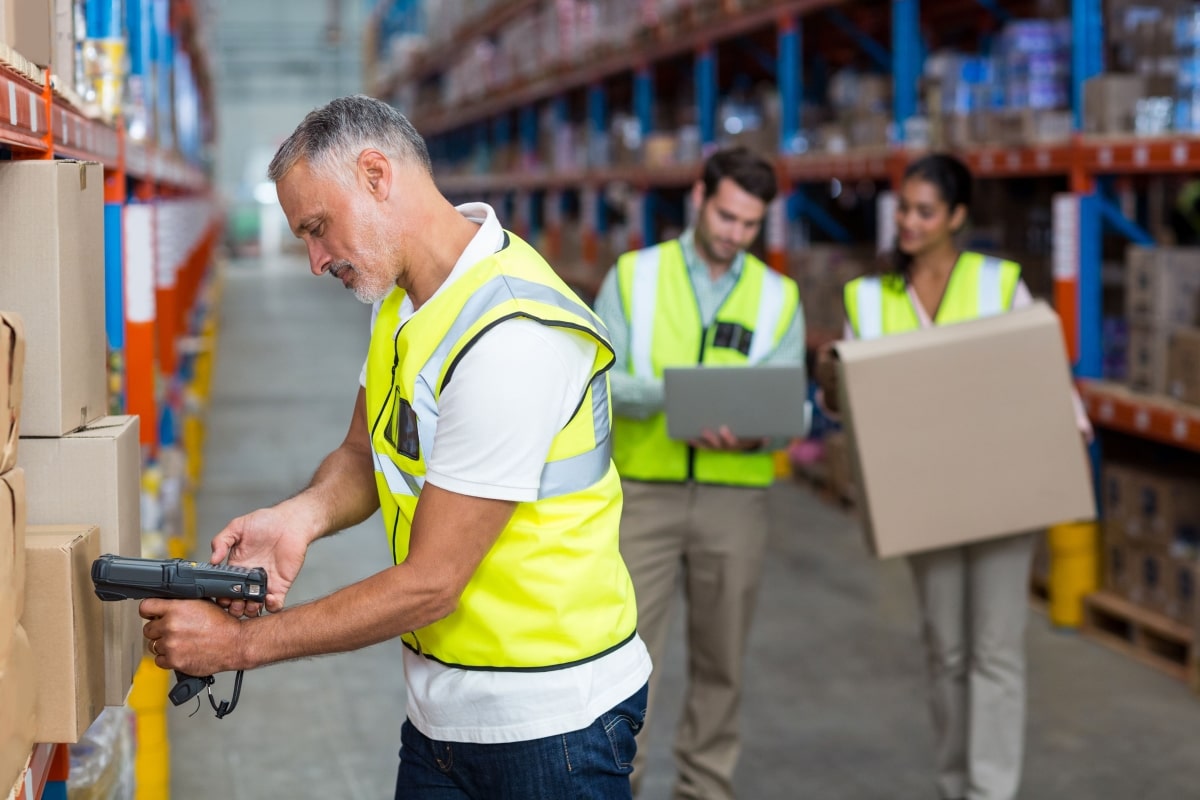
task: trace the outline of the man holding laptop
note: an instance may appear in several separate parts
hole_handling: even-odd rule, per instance
[[[774,478],[773,452],[804,431],[804,321],[796,284],[744,251],[756,240],[777,187],[773,165],[743,147],[714,153],[705,163],[702,179],[694,185],[695,223],[676,240],[623,255],[605,279],[595,309],[609,329],[617,360],[610,374],[614,414],[614,457],[626,494],[619,541],[637,594],[639,632],[656,664],[661,661],[678,579],[682,573],[687,601],[688,688],[675,748],[678,773],[675,798],[733,798],[732,778],[740,750],[738,715],[745,649],[767,538],[766,490]],[[634,774],[635,791],[645,776],[641,747]],[[782,403],[777,389],[767,403],[761,393],[768,387],[786,386]],[[649,684],[652,704],[660,671],[656,669]]]

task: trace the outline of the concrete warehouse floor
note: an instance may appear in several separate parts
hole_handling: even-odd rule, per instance
[[[932,744],[913,594],[904,562],[878,562],[866,555],[854,520],[797,485],[783,484],[774,491],[770,550],[751,647],[744,707],[744,753],[737,776],[745,800],[932,798]],[[303,487],[319,461],[344,435],[367,342],[368,311],[332,280],[312,278],[302,260],[234,262],[227,270],[216,378],[208,420],[205,475],[199,498],[200,556],[208,553],[207,540],[235,516],[277,501]],[[285,798],[391,798],[404,705],[399,643],[385,643],[365,651],[270,667],[246,676],[240,708],[224,721],[214,720],[207,703],[190,719],[191,706],[170,710],[172,789],[175,800]],[[1200,736],[1200,702],[1181,684],[1076,635],[1054,632],[1041,615],[1032,615],[1029,630],[1030,692],[1025,799],[1168,800],[1200,796],[1195,755]],[[293,604],[328,592],[387,566],[389,555],[375,519],[315,546],[289,599]],[[657,667],[667,674],[655,724],[642,739],[652,758],[642,800],[669,798],[671,782],[670,735],[684,683],[682,628],[676,627],[667,661]],[[216,689],[227,697],[233,677],[223,676]]]

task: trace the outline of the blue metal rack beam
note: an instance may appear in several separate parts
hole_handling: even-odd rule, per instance
[[[1156,242],[1153,236],[1141,226],[1126,217],[1116,203],[1100,194],[1095,194],[1094,199],[1101,219],[1109,228],[1136,244],[1146,246],[1154,246]]]
[[[643,247],[649,247],[657,244],[657,232],[655,222],[656,215],[657,195],[653,190],[649,190],[644,193],[643,198],[640,223],[642,234]]]
[[[893,67],[893,57],[888,48],[876,41],[867,34],[838,8],[830,8],[825,11],[826,18],[836,27],[848,36],[880,67],[885,70],[891,71]],[[894,50],[899,51],[901,47],[894,45]]]
[[[919,26],[919,0],[892,0],[892,43],[894,86],[894,118],[898,141],[904,141],[906,123],[917,112],[917,86],[921,72],[921,44]]]
[[[1001,7],[997,0],[974,0],[978,5],[986,10],[1000,22],[1005,23],[1012,19],[1012,15],[1008,11]]]
[[[636,72],[634,78],[634,113],[639,123],[642,138],[653,132],[654,122],[654,76],[651,66],[641,66]]]
[[[1103,0],[1072,0],[1071,6],[1072,24],[1072,105],[1075,130],[1083,130],[1083,88],[1085,81],[1102,72],[1104,68]]]
[[[705,47],[698,51],[695,58],[695,86],[699,131],[702,146],[709,147],[716,144],[716,110],[718,94],[715,51],[710,47]]]
[[[850,232],[829,214],[824,207],[814,201],[805,194],[803,190],[795,189],[788,199],[788,215],[790,219],[806,218],[814,224],[837,243],[849,243],[852,239]]]
[[[608,98],[603,84],[596,83],[588,86],[587,97],[588,118],[593,135],[597,137],[597,142],[603,140],[607,134],[608,124]],[[597,234],[602,235],[606,233],[608,228],[608,220],[602,191],[597,191],[595,208],[594,227]]]
[[[519,120],[522,154],[527,155],[534,153],[537,148],[538,124],[536,107],[531,104],[521,108],[519,114]]]
[[[1079,250],[1080,258],[1078,278],[1079,310],[1079,359],[1075,367],[1075,374],[1082,378],[1101,378],[1103,374],[1102,335],[1102,301],[1103,289],[1101,272],[1102,256],[1101,219],[1102,215],[1100,198],[1094,193],[1079,196]]]
[[[762,70],[773,77],[777,77],[777,60],[757,46],[751,41],[744,39],[737,39],[735,42],[737,47],[740,52],[757,63]]]
[[[794,144],[800,132],[800,110],[803,88],[802,28],[799,20],[787,19],[781,23],[778,35],[778,63],[777,70],[780,99],[780,140],[778,144],[780,152],[787,153],[794,151]]]

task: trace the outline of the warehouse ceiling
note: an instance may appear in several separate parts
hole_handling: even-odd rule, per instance
[[[361,86],[361,63],[362,32],[369,0],[206,0],[214,73],[217,83],[218,103],[260,101],[314,99],[314,104],[331,97],[358,91]]]

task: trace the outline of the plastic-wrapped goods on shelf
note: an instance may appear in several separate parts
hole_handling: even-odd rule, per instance
[[[1070,99],[1069,75],[1070,71],[1070,26],[1067,20],[1019,20],[1006,25],[1001,38],[999,64],[1004,92],[1003,105],[1009,108],[1058,109],[1067,107]]]
[[[67,789],[70,800],[134,800],[134,757],[133,734],[134,719],[132,711],[124,707],[107,707],[89,728],[79,742],[70,746],[70,769]]]
[[[1175,32],[1175,42],[1178,53],[1177,91],[1175,101],[1175,126],[1178,131],[1188,133],[1200,132],[1200,4],[1195,4],[1192,8],[1179,14],[1176,21]]]

